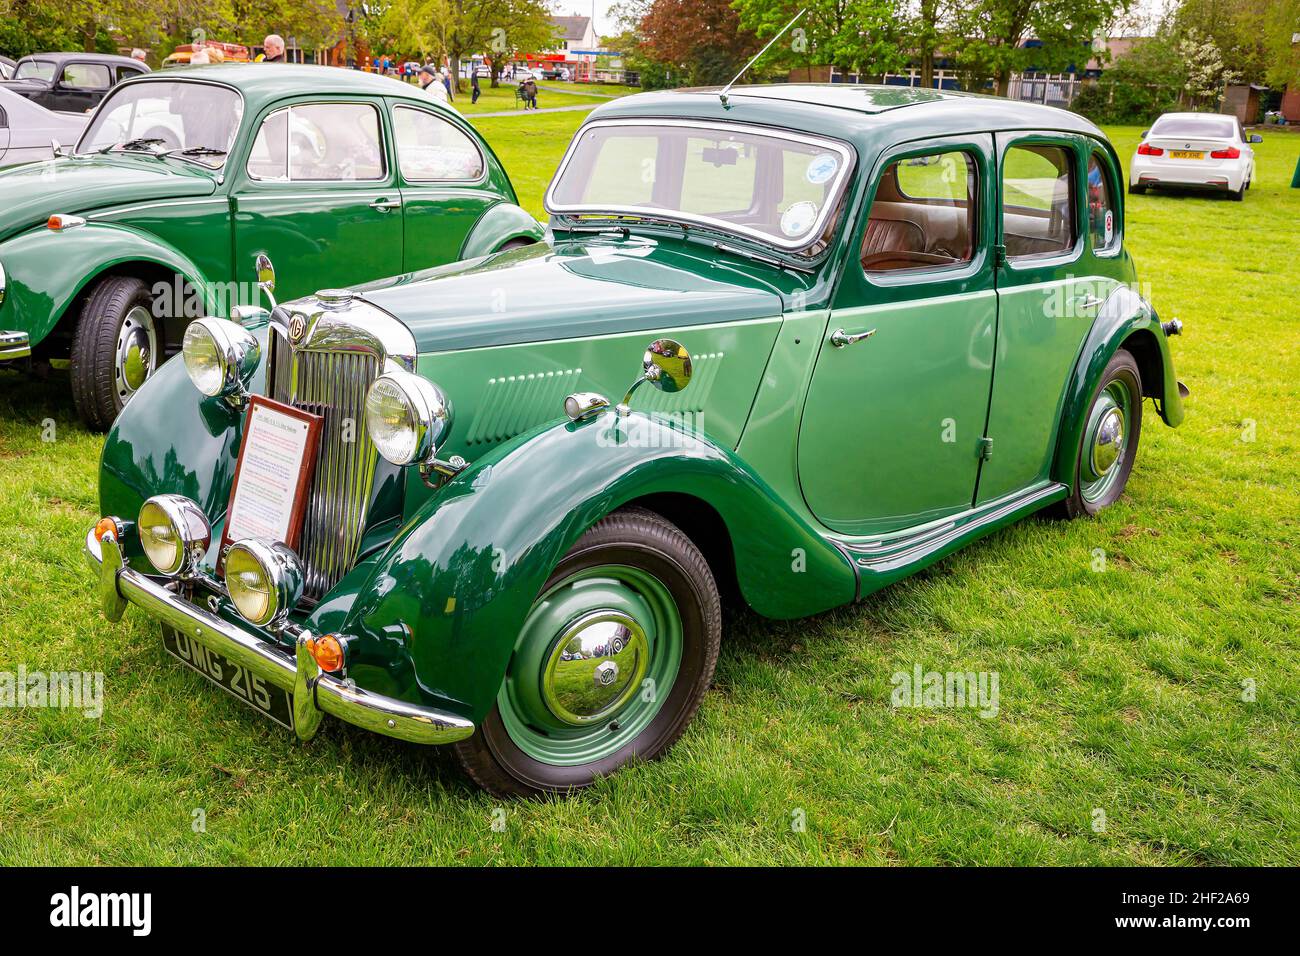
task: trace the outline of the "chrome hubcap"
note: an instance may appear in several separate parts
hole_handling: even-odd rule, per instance
[[[144,306],[136,306],[128,312],[119,331],[115,359],[115,386],[119,401],[125,404],[144,383],[155,368],[157,351],[157,339],[153,318]]]
[[[1095,476],[1100,477],[1108,473],[1118,459],[1123,446],[1124,430],[1124,421],[1122,411],[1117,407],[1111,407],[1104,412],[1095,430],[1091,456],[1091,469]]]
[[[583,726],[609,718],[635,694],[648,667],[649,647],[644,630],[631,615],[615,610],[600,610],[585,615],[573,623],[553,645],[542,679],[542,697],[547,707],[557,719],[570,726]]]

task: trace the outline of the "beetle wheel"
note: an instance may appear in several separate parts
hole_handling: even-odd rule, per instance
[[[720,600],[712,574],[700,551],[679,529],[651,511],[632,507],[612,514],[589,529],[559,563],[526,618],[495,706],[472,737],[455,745],[457,756],[472,780],[500,796],[531,796],[582,788],[632,760],[651,760],[663,754],[680,736],[693,717],[712,678],[720,643],[721,621]]]
[[[99,281],[87,299],[79,317],[71,355],[71,375],[74,405],[86,426],[97,431],[107,430],[122,409],[159,365],[163,346],[160,325],[153,316],[153,298],[144,280],[128,276],[111,276]]]

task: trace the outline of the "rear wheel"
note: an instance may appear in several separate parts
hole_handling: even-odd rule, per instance
[[[1128,190],[1129,193],[1135,195],[1143,195],[1147,192],[1147,187],[1130,183]]]
[[[559,563],[524,622],[513,658],[493,708],[472,737],[454,746],[463,768],[479,785],[500,796],[532,796],[582,788],[633,760],[654,760],[675,742],[692,719],[711,680],[719,650],[721,627],[720,600],[713,576],[701,553],[680,529],[650,511],[632,508],[610,514],[587,531]]]
[[[1142,390],[1139,370],[1133,354],[1120,348],[1110,360],[1090,404],[1081,438],[1074,484],[1070,496],[1056,508],[1058,516],[1072,518],[1082,515],[1094,515],[1120,497],[1133,467],[1140,437],[1142,418]]]
[[[1235,191],[1229,192],[1229,198],[1233,201],[1239,202],[1243,201],[1247,185],[1243,183],[1242,187]]]
[[[81,419],[92,430],[104,431],[110,427],[120,411],[153,372],[160,361],[163,344],[161,326],[153,316],[153,299],[145,280],[128,276],[109,276],[95,285],[80,314],[71,353],[71,376],[74,404]]]

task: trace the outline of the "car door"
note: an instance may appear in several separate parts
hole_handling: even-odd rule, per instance
[[[392,107],[395,153],[401,180],[402,213],[404,236],[404,271],[413,271],[457,260],[467,234],[489,206],[501,198],[483,187],[487,177],[487,162],[473,135],[435,111],[400,102]]]
[[[1086,137],[1060,133],[998,133],[1000,259],[997,277],[999,308],[996,371],[989,407],[989,456],[981,468],[977,503],[985,503],[1049,480],[1065,387],[1084,339],[1104,301],[1104,290],[1097,289],[1081,261],[1087,247],[1084,200],[1089,143]]]
[[[236,280],[249,278],[257,254],[267,253],[277,270],[277,295],[283,298],[297,297],[327,287],[341,287],[403,272],[401,197],[395,171],[387,159],[387,131],[380,100],[359,99],[301,102],[271,110],[261,118],[239,180],[233,188]]]
[[[802,419],[798,450],[800,483],[809,508],[830,529],[853,535],[883,533],[911,527],[969,509],[974,495],[991,381],[997,317],[993,259],[991,184],[994,166],[992,136],[981,134],[913,142],[886,152],[877,163],[875,178],[853,240],[856,257],[846,265],[811,381]]]
[[[48,108],[65,112],[83,113],[93,108],[104,96],[112,85],[111,67],[107,64],[82,61],[71,61],[64,64],[60,75],[51,92],[51,102],[46,104]]]
[[[0,106],[0,163],[2,163],[10,144],[10,128],[7,113],[3,106]]]

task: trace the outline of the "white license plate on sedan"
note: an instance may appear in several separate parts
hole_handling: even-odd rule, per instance
[[[170,627],[164,626],[162,630],[164,649],[197,672],[246,704],[282,726],[293,730],[292,696],[289,692],[273,684],[244,667]]]

